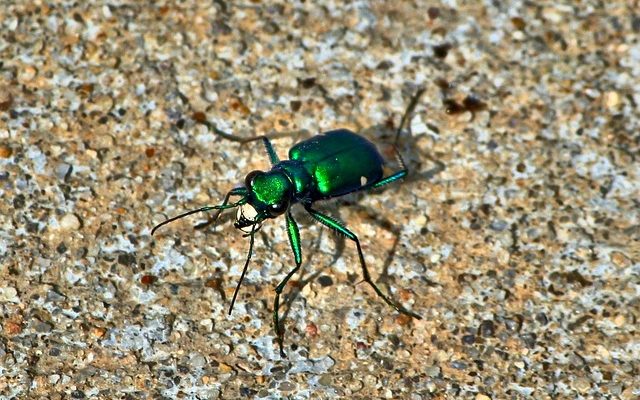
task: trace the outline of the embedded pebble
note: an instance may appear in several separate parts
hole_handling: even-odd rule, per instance
[[[18,291],[13,287],[0,287],[0,302],[6,302],[19,303],[20,299],[18,295]]]
[[[620,97],[618,93],[614,91],[610,91],[605,93],[605,105],[608,109],[612,110],[616,109],[619,106],[620,102]]]
[[[81,226],[81,223],[79,218],[74,214],[65,214],[60,221],[60,228],[64,230],[70,231],[74,231],[78,230]]]
[[[577,391],[581,393],[585,393],[590,389],[591,385],[588,379],[580,377],[574,380],[572,385]]]
[[[29,64],[18,70],[18,81],[24,84],[28,83],[34,79],[37,74],[37,69]]]
[[[56,175],[60,180],[64,180],[71,171],[72,170],[72,166],[66,163],[61,163],[57,165],[56,170]]]
[[[9,146],[5,145],[0,145],[0,158],[10,158],[13,153],[12,149]]]

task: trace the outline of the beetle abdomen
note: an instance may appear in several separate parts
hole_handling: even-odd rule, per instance
[[[384,160],[374,145],[366,139],[346,129],[326,132],[299,143],[289,150],[289,159],[303,162],[304,167],[314,179],[316,191],[314,198],[326,198],[340,196],[371,185],[380,180],[383,175]]]

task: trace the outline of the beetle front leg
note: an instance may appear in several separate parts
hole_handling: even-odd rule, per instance
[[[276,295],[274,301],[273,321],[279,347],[281,357],[287,357],[283,350],[283,342],[284,334],[279,319],[279,301],[280,295],[289,280],[300,268],[302,259],[299,229],[295,221],[292,216],[290,211],[287,211],[286,216],[287,231],[292,251],[293,252],[296,265],[294,269],[289,272],[284,279],[280,282],[276,288]]]
[[[220,207],[226,207],[228,203],[231,196],[246,196],[247,192],[246,188],[242,187],[238,187],[233,189],[226,194],[224,199]],[[206,221],[201,223],[194,226],[194,229],[202,229],[216,222],[224,208],[220,208],[215,211]]]

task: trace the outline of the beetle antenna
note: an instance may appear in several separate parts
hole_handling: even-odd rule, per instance
[[[240,287],[242,283],[250,261],[252,254],[253,247],[254,243],[254,234],[257,230],[253,224],[251,230],[252,231],[248,234],[250,237],[250,243],[246,261],[244,266],[240,277],[233,295],[231,303],[229,309],[228,314],[231,315]]]
[[[151,235],[153,235],[157,229],[165,225],[180,219],[196,213],[209,211],[212,210],[223,210],[237,207],[246,203],[247,201],[246,197],[244,197],[236,203],[228,204],[224,203],[220,205],[214,206],[206,206],[198,209],[192,210],[171,218],[166,220],[159,224],[154,227],[151,231]],[[215,216],[217,220],[218,212]]]
[[[396,132],[396,137],[393,145],[397,147],[400,134],[405,124],[415,109],[419,100],[422,95],[427,89],[423,87],[419,88],[412,98],[403,115],[399,126]]]

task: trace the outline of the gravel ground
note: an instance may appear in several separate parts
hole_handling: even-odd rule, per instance
[[[116,0],[91,6],[87,1],[2,1],[0,17],[0,399],[312,398],[397,399],[640,398],[640,117],[640,7],[636,1],[356,1],[228,2],[218,1],[143,2]],[[354,245],[311,222],[296,205],[294,213],[301,225],[304,266],[283,292],[286,360],[279,357],[270,315],[276,286],[294,265],[282,218],[267,222],[257,236],[252,261],[232,315],[226,314],[249,244],[232,225],[234,213],[225,214],[216,228],[192,229],[205,215],[183,219],[150,236],[152,226],[185,210],[215,204],[251,170],[268,168],[268,159],[259,142],[241,145],[215,135],[212,124],[238,137],[304,130],[272,141],[282,158],[297,140],[332,128],[352,128],[379,145],[385,155],[412,95],[425,88],[398,146],[411,169],[408,178],[384,189],[317,205],[346,224],[359,236],[372,274],[384,292],[424,318],[415,321],[389,308],[363,280]]]

